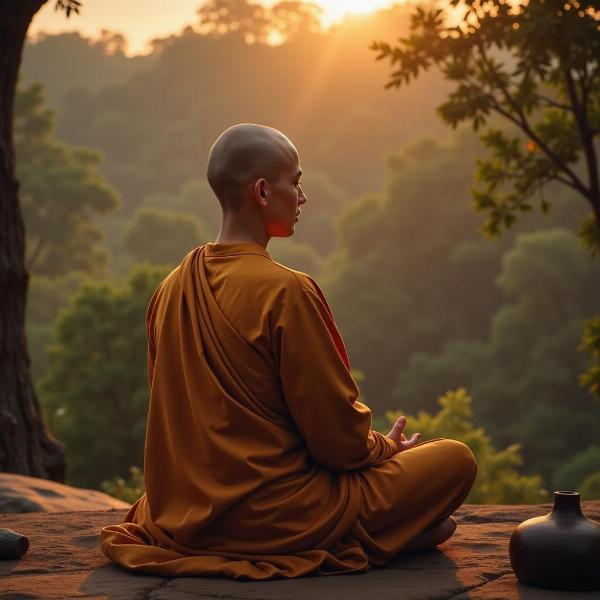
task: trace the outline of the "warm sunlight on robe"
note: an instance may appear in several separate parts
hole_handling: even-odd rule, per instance
[[[358,392],[343,343],[328,304],[317,284],[306,274],[278,265],[260,244],[208,244],[191,251],[158,287],[150,302],[147,317],[150,399],[145,450],[145,494],[131,507],[122,524],[105,527],[100,534],[103,553],[126,569],[164,576],[225,576],[238,579],[267,579],[368,570],[371,565],[383,565],[430,524],[451,514],[464,501],[477,471],[471,450],[458,441],[439,439],[399,453],[396,443],[372,429],[370,408],[357,400]]]

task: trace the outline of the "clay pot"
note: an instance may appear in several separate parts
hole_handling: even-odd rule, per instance
[[[512,567],[520,582],[539,587],[560,590],[591,590],[600,589],[600,523],[586,518],[581,511],[579,493],[568,491],[555,491],[554,496],[554,508],[549,514],[527,520],[517,526],[510,539],[509,552]]]

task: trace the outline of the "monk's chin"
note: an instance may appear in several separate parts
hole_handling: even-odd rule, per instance
[[[277,232],[273,233],[272,232],[272,237],[283,237],[281,238],[287,237],[291,237],[295,232],[294,226],[293,226],[288,230],[278,230]]]

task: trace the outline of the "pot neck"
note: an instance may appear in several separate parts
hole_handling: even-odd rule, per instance
[[[582,516],[580,501],[580,494],[576,492],[564,491],[554,491],[554,506],[551,514],[558,517],[567,516]]]

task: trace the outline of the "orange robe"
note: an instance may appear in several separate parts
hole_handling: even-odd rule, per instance
[[[256,580],[368,570],[372,565],[384,565],[423,529],[450,514],[463,502],[475,478],[476,465],[470,450],[463,443],[444,439],[432,440],[400,453],[395,442],[371,429],[371,411],[357,399],[359,392],[351,374],[346,350],[323,292],[309,276],[276,263],[262,246],[252,243],[207,244],[191,251],[157,288],[147,310],[149,403],[144,462],[145,494],[133,504],[123,523],[102,528],[100,545],[105,555],[126,569],[163,576],[219,576]]]

